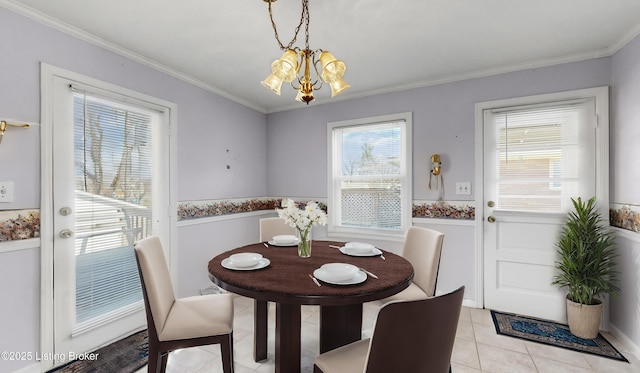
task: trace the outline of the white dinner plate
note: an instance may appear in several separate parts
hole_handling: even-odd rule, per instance
[[[276,242],[272,240],[270,240],[269,239],[268,244],[274,246],[288,247],[293,246],[297,246],[298,242],[292,242],[282,243]]]
[[[364,282],[367,278],[367,274],[362,271],[358,271],[351,279],[340,281],[336,281],[328,280],[325,272],[322,268],[318,268],[312,273],[317,279],[330,284],[339,285],[351,285],[358,284]]]
[[[359,249],[363,251],[365,250],[374,248],[374,245],[368,243],[358,242],[348,242],[343,246],[356,249]]]
[[[370,252],[364,252],[364,253],[359,251],[357,252],[347,247],[344,247],[344,246],[339,249],[343,254],[351,256],[377,256],[382,254],[382,251],[374,247]]]
[[[238,270],[245,271],[256,270],[264,268],[270,265],[270,260],[266,258],[262,258],[256,265],[248,267],[241,267],[234,265],[232,260],[229,258],[225,258],[221,263],[221,265],[225,268],[232,270]]]

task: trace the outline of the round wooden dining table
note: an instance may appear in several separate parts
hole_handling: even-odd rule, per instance
[[[413,267],[405,258],[383,250],[382,255],[370,256],[357,256],[345,255],[338,249],[330,246],[343,246],[344,242],[328,241],[313,241],[311,258],[298,257],[296,246],[282,247],[257,243],[237,248],[223,253],[210,260],[208,270],[212,281],[225,290],[254,299],[256,308],[254,358],[258,361],[266,358],[266,324],[267,302],[274,302],[276,306],[276,316],[275,373],[299,373],[301,366],[301,305],[320,305],[320,353],[324,352],[361,339],[362,321],[362,306],[364,302],[379,300],[397,293],[408,287],[413,280]],[[308,276],[325,263],[350,263],[373,274],[379,278],[368,275],[363,282],[347,285],[336,285],[320,281],[320,287]],[[242,252],[253,252],[262,254],[270,262],[266,267],[254,270],[236,270],[225,268],[221,263],[231,255]]]

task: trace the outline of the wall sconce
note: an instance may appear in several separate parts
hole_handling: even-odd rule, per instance
[[[432,188],[432,177],[435,177],[435,189],[438,190],[440,185],[444,184],[443,183],[442,174],[441,176],[442,166],[440,156],[439,154],[432,154],[431,159],[432,167],[430,171],[429,184],[428,184],[430,191]]]
[[[1,144],[7,127],[8,126],[10,126],[22,128],[29,128],[29,124],[17,124],[9,123],[3,120],[1,121],[0,122],[0,142]]]

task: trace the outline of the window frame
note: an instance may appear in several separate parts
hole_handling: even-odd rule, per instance
[[[413,188],[412,175],[413,170],[412,165],[412,111],[399,113],[332,122],[327,123],[327,187],[328,195],[327,202],[328,212],[327,235],[330,239],[340,237],[358,239],[379,239],[395,241],[402,241],[408,228],[412,225],[412,192]],[[399,230],[353,227],[347,227],[336,224],[340,220],[341,206],[340,180],[335,175],[340,173],[341,165],[334,165],[336,149],[340,149],[341,142],[337,135],[335,130],[347,127],[361,127],[390,122],[404,122],[400,133],[401,149],[400,174],[398,178],[401,183],[401,226]]]

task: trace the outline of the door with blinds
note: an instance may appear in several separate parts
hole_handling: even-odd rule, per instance
[[[133,246],[141,238],[161,232],[160,226],[166,222],[169,201],[159,179],[164,172],[163,140],[166,136],[167,114],[148,103],[139,103],[129,97],[64,79],[54,78],[53,133],[53,210],[55,235],[53,248],[54,342],[55,356],[67,356],[71,352],[80,353],[89,351],[145,327],[146,323],[141,288]]]
[[[487,308],[565,322],[565,291],[551,285],[555,271],[554,264],[557,259],[555,243],[571,205],[571,198],[588,198],[597,194],[596,102],[594,98],[582,98],[541,104],[485,109],[483,114],[484,147],[483,170],[483,217],[484,279],[484,303]]]

